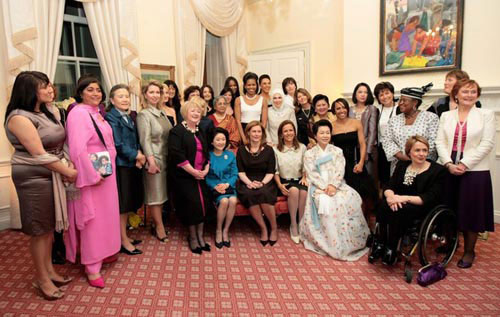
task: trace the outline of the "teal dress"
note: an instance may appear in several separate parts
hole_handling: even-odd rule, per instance
[[[216,202],[218,205],[222,198],[236,197],[236,183],[238,176],[238,170],[235,155],[230,151],[226,150],[219,156],[215,155],[214,152],[209,152],[210,166],[209,172],[206,177],[206,182],[213,194]],[[220,194],[213,188],[222,183],[227,183],[231,186],[226,190],[226,194]]]

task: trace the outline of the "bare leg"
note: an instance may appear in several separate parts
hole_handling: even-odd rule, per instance
[[[151,211],[152,218],[153,218],[156,230],[156,234],[159,239],[166,237],[165,229],[163,224],[162,217],[162,205],[150,205],[149,207]]]
[[[120,227],[121,241],[121,245],[126,249],[132,252],[135,248],[131,243],[130,239],[127,235],[127,231],[128,213],[124,213],[126,214],[120,214]]]
[[[217,219],[216,232],[215,243],[219,243],[223,241],[222,231],[224,220],[226,217],[228,209],[229,202],[228,198],[222,198],[219,204],[217,211]]]
[[[30,252],[34,263],[35,269],[35,275],[36,281],[44,293],[51,295],[55,293],[58,289],[53,283],[50,278],[49,274],[47,270],[47,258],[51,263],[51,255],[50,250],[47,245],[52,242],[53,232],[51,232],[38,236],[32,236],[30,240]]]
[[[288,202],[288,206],[290,217],[290,229],[293,236],[297,236],[298,234],[297,219],[297,214],[299,202],[299,189],[295,187],[291,187],[289,190],[289,194],[287,202]]]
[[[226,242],[230,241],[229,238],[229,233],[228,235],[229,228],[233,220],[235,213],[236,206],[237,202],[237,198],[235,197],[230,197],[229,199],[229,203],[227,211],[226,217],[222,234],[223,234],[223,241],[227,241]]]
[[[307,198],[307,191],[305,190],[300,190],[299,197],[299,209],[298,207],[299,213],[299,223],[303,216],[304,215]]]
[[[264,219],[262,215],[262,210],[260,206],[261,205],[254,205],[250,207],[249,208],[250,213],[260,228],[261,229],[261,233],[260,240],[262,241],[266,241],[269,239],[266,225]]]
[[[45,240],[46,244],[46,249],[48,253],[46,254],[45,259],[45,269],[50,279],[54,281],[60,281],[60,282],[64,281],[64,278],[56,272],[53,266],[52,259],[52,248],[54,239],[52,234]]]
[[[269,221],[270,222],[271,232],[269,236],[269,240],[273,241],[277,241],[278,237],[277,226],[275,210],[274,205],[268,204],[262,204],[260,205],[262,209],[262,210]]]

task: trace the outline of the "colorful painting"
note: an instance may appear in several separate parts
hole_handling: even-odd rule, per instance
[[[156,80],[162,83],[166,80],[174,80],[175,70],[175,66],[169,66],[150,64],[144,64],[140,63],[141,71],[141,79],[143,83],[147,82],[151,80]]]
[[[436,71],[442,71],[461,67],[461,54],[464,0],[381,0],[380,75],[387,75],[413,72]]]

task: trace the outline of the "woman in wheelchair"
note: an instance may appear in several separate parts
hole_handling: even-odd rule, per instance
[[[428,213],[441,202],[442,191],[446,169],[437,163],[426,160],[429,150],[429,142],[423,137],[418,135],[408,138],[405,147],[405,152],[411,161],[399,161],[393,174],[384,192],[384,200],[380,205],[376,215],[379,231],[369,256],[369,262],[372,263],[381,257],[384,264],[393,265],[397,260],[397,249],[399,241],[407,229],[415,220],[425,218]]]

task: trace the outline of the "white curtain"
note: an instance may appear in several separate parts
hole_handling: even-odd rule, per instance
[[[246,42],[246,22],[245,17],[243,17],[234,31],[229,35],[222,38],[222,49],[224,64],[224,68],[227,76],[232,76],[236,78],[240,81],[242,80],[243,76],[247,70],[248,64],[248,54]]]
[[[226,36],[232,33],[238,25],[238,23],[242,17],[244,10],[244,0],[190,0],[193,9],[196,15],[205,28],[214,35],[221,37]]]
[[[9,96],[15,77],[20,71],[27,70],[36,70],[46,73],[51,80],[54,79],[61,37],[65,0],[4,0],[1,2],[3,17],[3,25],[6,38],[7,56],[6,67],[7,71],[6,76],[8,94]]]
[[[2,28],[5,35],[6,59],[1,61],[6,69],[4,80],[7,84],[7,96],[9,96],[16,76],[22,71],[29,70],[35,70],[43,72],[52,80],[54,79],[62,31],[64,8],[65,0],[4,0],[0,2],[2,14]],[[10,220],[12,228],[21,228],[18,199],[15,189],[11,184],[9,189],[10,193]]]
[[[222,89],[224,82],[228,75],[225,69],[224,60],[222,49],[222,43],[223,39],[215,36],[208,32],[206,32],[206,69],[207,73],[206,75],[207,83],[211,85],[214,91],[216,97]]]
[[[174,24],[176,36],[175,40],[177,68],[176,73],[177,83],[181,91],[191,85],[202,85],[203,81],[203,77],[205,54],[206,30],[196,16],[189,2],[184,0],[174,0]]]
[[[132,109],[136,109],[138,92],[138,84],[140,80],[140,75],[138,53],[138,48],[132,43],[137,43],[137,26],[135,18],[135,0],[97,0],[93,1],[83,0],[83,4],[92,39],[99,61],[104,80],[108,87],[121,83],[125,83],[132,86],[132,93],[136,94],[132,98]]]

